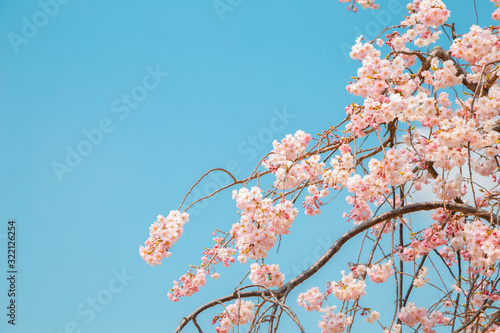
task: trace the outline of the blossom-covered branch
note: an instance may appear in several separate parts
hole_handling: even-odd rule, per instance
[[[272,147],[248,177],[238,180],[225,169],[213,169],[203,175],[187,193],[178,208],[164,217],[160,215],[150,228],[150,236],[139,252],[146,262],[154,266],[169,256],[182,234],[191,206],[234,186],[232,195],[238,210],[237,221],[225,230],[215,230],[211,237],[213,243],[202,251],[201,263],[194,265],[174,283],[167,296],[173,301],[196,294],[208,283],[207,278],[220,278],[219,266],[248,265],[248,272],[232,294],[212,301],[200,307],[180,322],[178,333],[191,321],[199,329],[198,314],[221,305],[224,310],[214,317],[215,330],[220,333],[247,324],[254,333],[267,324],[269,332],[276,332],[283,314],[288,315],[301,331],[300,311],[317,311],[321,332],[350,332],[359,321],[379,325],[384,332],[399,333],[404,325],[416,331],[433,332],[440,326],[449,326],[451,331],[479,331],[491,333],[500,331],[497,321],[500,277],[500,231],[499,227],[500,187],[500,88],[499,84],[500,54],[499,26],[482,27],[474,25],[459,34],[453,23],[449,23],[450,12],[442,0],[415,0],[407,5],[408,14],[400,24],[386,28],[373,40],[356,39],[350,57],[361,62],[357,72],[347,86],[347,92],[362,100],[345,106],[346,119],[313,136],[301,130],[274,141]],[[348,211],[338,215],[332,223],[342,220],[352,223],[351,229],[339,237],[316,262],[296,276],[286,278],[276,262],[268,262],[268,253],[292,232],[295,221],[321,215],[323,207],[343,197],[350,207]],[[360,254],[345,259],[345,268],[323,287],[315,286],[299,293],[296,310],[286,304],[289,294],[324,267],[348,241],[359,241]],[[226,172],[233,182],[191,203],[181,211],[192,190],[211,172]],[[388,280],[396,283],[392,315],[369,301],[370,287],[384,288]],[[431,306],[423,307],[414,296],[424,289],[433,291],[440,296]],[[342,0],[354,11],[359,7],[377,9],[374,1]],[[450,45],[437,44],[443,31],[451,33]],[[490,16],[495,20],[500,19],[498,7]],[[240,287],[248,276],[251,284]],[[428,215],[414,214],[430,210]]]

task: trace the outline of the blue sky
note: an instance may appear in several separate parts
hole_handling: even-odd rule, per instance
[[[201,293],[174,304],[165,297],[173,281],[188,270],[188,264],[198,264],[204,246],[211,246],[211,231],[217,228],[227,230],[239,218],[229,190],[222,193],[192,215],[183,237],[172,249],[173,255],[157,268],[149,267],[139,256],[138,247],[148,238],[149,226],[158,215],[177,208],[184,194],[200,175],[211,168],[230,167],[238,178],[244,177],[271,148],[272,137],[278,139],[299,129],[315,134],[344,118],[344,106],[353,101],[344,88],[358,65],[345,56],[358,34],[373,38],[383,25],[400,23],[406,2],[397,0],[381,1],[381,11],[345,12],[345,5],[332,1],[188,1],[99,1],[58,0],[25,1],[1,0],[0,5],[0,91],[0,147],[3,158],[0,168],[0,237],[2,253],[7,253],[7,221],[14,218],[17,224],[17,304],[16,327],[9,326],[1,310],[0,332],[172,332],[180,318],[210,299],[228,294],[247,271],[244,266],[231,270],[221,269],[222,279],[209,281]],[[348,226],[340,217],[346,206],[342,200],[329,206],[322,215],[310,219],[301,212],[289,237],[284,238],[278,261],[285,273],[307,268]],[[316,277],[292,294],[340,277],[339,270],[346,268],[341,253]],[[462,33],[474,20],[472,0],[448,5]],[[314,331],[319,317],[298,309],[307,331]],[[0,279],[0,303],[4,310],[8,300],[6,279]],[[212,178],[200,184],[200,194],[226,179]],[[489,13],[493,5],[483,2],[478,9]],[[6,254],[1,258],[2,277],[5,273]],[[209,314],[205,318],[207,331],[212,331]]]

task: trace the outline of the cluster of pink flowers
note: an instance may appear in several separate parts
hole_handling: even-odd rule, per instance
[[[363,131],[367,127],[378,128],[381,123],[388,123],[406,110],[406,98],[410,98],[411,94],[416,90],[416,83],[409,74],[404,72],[410,58],[398,55],[391,60],[380,58],[380,51],[374,50],[375,54],[365,57],[362,62],[362,66],[358,71],[358,76],[355,81],[347,86],[347,91],[356,96],[360,96],[364,98],[364,105],[359,105],[354,103],[346,107],[346,112],[350,117],[350,122],[346,125],[346,129],[360,137],[366,135]],[[361,44],[360,42],[353,47],[352,57],[355,58],[362,56],[364,52],[358,52],[356,46],[362,50],[369,50],[374,49],[373,45],[369,43]],[[391,92],[385,97],[384,91]]]
[[[431,323],[436,324],[446,325],[450,325],[452,322],[450,318],[443,315],[440,311],[436,310],[429,315],[429,319]]]
[[[445,23],[450,16],[450,12],[446,8],[445,4],[440,0],[415,0],[410,4],[408,6],[409,11],[413,13],[404,21],[406,25],[413,25],[419,22],[427,26],[437,27]]]
[[[372,281],[376,283],[381,283],[385,282],[388,278],[394,274],[393,264],[392,260],[389,260],[389,261],[381,265],[380,264],[374,265],[373,265],[369,268],[367,268],[367,273]]]
[[[467,161],[468,143],[478,153],[483,150],[476,158],[473,154],[471,158],[471,165],[474,171],[483,176],[491,176],[496,170],[495,156],[500,152],[497,143],[500,138],[500,133],[491,130],[494,124],[495,115],[490,114],[500,109],[500,100],[497,100],[496,88],[491,87],[490,91],[491,97],[481,98],[474,106],[476,110],[475,117],[467,120],[459,116],[450,116],[447,118],[443,118],[443,114],[440,115],[441,119],[438,120],[440,131],[432,135],[433,141],[420,136],[418,132],[414,132],[411,139],[409,135],[404,136],[403,139],[406,144],[414,148],[420,159],[433,162],[435,167],[442,168],[445,170],[450,170],[454,167],[462,167]],[[465,103],[472,103],[472,101],[465,101]],[[441,93],[441,96],[446,93]]]
[[[218,315],[213,318],[212,323],[213,324],[220,320],[219,326],[215,329],[217,333],[227,333],[233,326],[240,325],[244,325],[252,321],[255,317],[254,310],[254,303],[251,301],[242,301],[238,300],[233,304],[231,304],[225,307],[225,311]]]
[[[459,167],[466,163],[467,150],[458,147],[455,149],[451,150],[444,145],[438,145],[438,141],[431,141],[420,135],[418,131],[413,131],[412,135],[403,135],[403,141],[407,146],[412,147],[415,151],[415,155],[426,161],[432,161],[436,167],[446,170],[450,170],[454,167]],[[420,183],[426,183],[427,179],[423,179]],[[416,164],[422,168],[421,164],[417,162]]]
[[[350,54],[350,58],[357,60],[362,60],[368,58],[379,58],[381,54],[379,50],[375,49],[372,43],[362,43],[362,36],[359,36],[356,40],[356,42],[352,47]],[[358,75],[363,76],[359,74],[361,69],[359,70],[358,71]]]
[[[339,149],[342,153],[341,156],[336,156],[330,160],[331,169],[325,170],[323,175],[322,180],[327,186],[332,187],[335,191],[338,187],[338,185],[345,187],[347,186],[347,182],[350,176],[350,175],[354,173],[355,163],[354,156],[352,155],[350,146],[346,144],[342,144]]]
[[[347,8],[347,10],[352,10],[355,12],[357,11],[357,7],[356,4],[361,6],[364,9],[378,9],[380,5],[376,4],[375,5],[375,0],[339,0],[339,3],[351,3]]]
[[[336,306],[332,306],[321,309],[324,314],[322,316],[322,320],[318,323],[318,327],[320,328],[322,333],[336,333],[343,332],[347,326],[352,323],[352,317],[347,317],[343,312],[336,313],[332,312],[336,309]]]
[[[486,333],[500,333],[500,326],[496,325],[494,325],[487,329]],[[495,11],[495,13],[496,13],[500,8]],[[496,20],[500,19],[500,17],[495,19],[498,19]],[[500,16],[500,13],[497,14]]]
[[[473,149],[477,151],[490,146],[495,145],[500,137],[499,133],[491,130],[490,132],[484,131],[483,124],[478,119],[456,116],[452,118],[450,119],[442,119],[439,124],[441,131],[435,135],[436,138],[451,148],[460,147],[469,143]],[[489,127],[493,126],[494,122],[491,120]]]
[[[412,27],[412,31],[407,33],[407,37],[410,39],[415,39],[415,45],[418,47],[427,46],[437,40],[441,31],[436,31],[437,27],[445,23],[450,15],[449,11],[441,0],[414,0],[413,3],[408,4],[407,8],[408,8],[410,14],[401,24]],[[434,27],[434,30],[429,29]]]
[[[267,159],[261,163],[267,169],[273,172],[276,178],[273,185],[277,189],[284,190],[296,187],[301,183],[310,180],[316,180],[320,179],[324,172],[324,163],[320,162],[321,155],[314,155],[308,158],[302,158],[306,152],[307,146],[311,140],[311,135],[299,130],[293,136],[289,134],[279,143],[276,139],[273,143],[274,149]]]
[[[404,248],[400,247],[397,249],[401,250],[397,253],[402,261],[412,261],[416,258],[420,258],[422,255],[426,254],[440,246],[447,244],[449,240],[448,237],[450,234],[450,230],[444,229],[441,224],[434,223],[425,229],[424,228],[423,237],[421,240],[415,239],[408,245],[410,246]]]
[[[231,263],[235,262],[234,256],[237,250],[229,246],[224,244],[224,239],[221,237],[214,237],[213,239],[216,244],[210,249],[206,249],[202,252],[204,256],[201,259],[205,266],[212,265],[222,262],[224,267],[229,267]]]
[[[496,4],[497,8],[492,14],[492,19],[496,20],[500,20],[500,0],[490,0],[490,2],[492,2]]]
[[[263,162],[263,166],[271,170],[276,169],[280,167],[287,161],[293,161],[299,157],[304,155],[308,144],[312,138],[310,134],[308,134],[301,130],[298,130],[293,136],[290,134],[287,135],[279,142],[276,140],[273,141],[273,150],[268,159]]]
[[[358,265],[353,265],[350,267],[352,275],[355,278],[359,278],[363,276],[365,274],[366,270],[366,266],[362,264],[356,264]]]
[[[436,194],[437,198],[446,201],[450,201],[458,197],[465,195],[466,191],[466,187],[462,187],[463,177],[459,174],[457,174],[454,180],[445,181],[441,176],[437,177],[432,187],[432,191]]]
[[[488,300],[489,299],[489,295],[482,292],[478,293],[474,293],[471,298],[471,303],[474,307],[479,308],[484,304],[484,302]],[[498,296],[494,298],[497,298],[498,300]]]
[[[486,64],[496,59],[497,59],[500,49],[498,42],[499,40],[498,36],[493,34],[491,30],[487,28],[482,28],[474,24],[470,29],[470,31],[459,38],[455,39],[450,49],[452,56],[462,59],[470,63],[479,66],[473,66],[472,70],[476,73],[481,70],[481,66]],[[473,79],[475,76],[468,76],[468,79]]]
[[[427,278],[424,278],[427,276],[428,272],[428,268],[427,267],[423,267],[419,270],[417,278],[414,279],[413,284],[416,288],[418,288],[422,287],[431,279]]]
[[[199,291],[199,289],[205,285],[206,281],[206,271],[202,269],[197,269],[195,274],[190,271],[180,277],[179,282],[175,281],[173,282],[174,284],[170,291],[167,295],[169,299],[175,302],[179,300],[180,297],[190,296]],[[182,282],[182,285],[178,284]]]
[[[257,284],[269,288],[275,287],[279,287],[283,286],[284,277],[283,273],[281,273],[279,269],[279,265],[275,264],[269,265],[259,265],[256,263],[250,264],[250,268],[251,268],[249,277],[253,284]]]
[[[308,193],[312,195],[310,195],[305,197],[305,200],[302,207],[305,207],[305,214],[312,216],[321,213],[320,206],[322,203],[322,201],[318,199],[328,196],[329,192],[327,188],[321,190],[315,185],[310,185],[308,188]]]
[[[289,134],[279,142],[276,140],[273,141],[273,153],[279,156],[283,156],[287,160],[294,160],[300,156],[304,155],[307,146],[312,139],[311,135],[299,129],[293,136]]]
[[[422,77],[424,78],[424,82],[435,87],[436,89],[440,89],[457,85],[462,83],[463,75],[457,75],[458,71],[454,65],[453,61],[449,60],[445,61],[442,68],[438,68],[439,64],[438,58],[432,58],[431,63],[433,73],[427,70],[422,72]]]
[[[446,246],[441,247],[438,252],[441,256],[448,266],[452,266],[454,264],[458,263],[457,259],[456,254],[453,249],[453,248]]]
[[[356,224],[366,221],[372,216],[372,212],[368,204],[378,200],[384,200],[387,195],[392,192],[390,186],[395,186],[407,182],[413,178],[413,174],[410,163],[407,159],[407,154],[405,150],[398,151],[394,149],[389,149],[385,154],[384,158],[381,162],[372,157],[369,163],[369,169],[370,173],[362,178],[359,174],[355,174],[347,179],[347,187],[348,191],[355,194],[354,198],[350,196],[346,197],[347,203],[354,205],[349,216]]]
[[[331,282],[327,287],[327,296],[331,293],[336,296],[339,300],[343,301],[350,300],[355,300],[366,294],[365,289],[366,285],[364,280],[355,278],[352,272],[346,275],[345,271],[341,271],[342,277],[341,281],[337,282]]]
[[[498,193],[493,186],[500,183],[498,160],[500,153],[500,134],[496,128],[500,112],[500,87],[498,83],[498,60],[500,56],[500,36],[498,27],[483,28],[473,25],[469,32],[455,37],[449,50],[421,52],[410,50],[411,43],[418,47],[427,47],[438,40],[441,33],[438,29],[451,15],[442,0],[414,0],[408,6],[409,14],[396,30],[369,43],[360,36],[350,52],[351,58],[362,61],[356,75],[346,88],[348,92],[364,100],[346,107],[347,118],[345,137],[333,139],[333,127],[319,139],[315,148],[306,152],[312,136],[300,130],[273,143],[273,150],[261,165],[275,176],[274,191],[264,198],[259,186],[232,191],[241,218],[225,236],[213,238],[215,245],[203,251],[202,264],[193,268],[176,282],[167,296],[174,301],[197,292],[204,285],[215,264],[229,265],[237,260],[243,262],[265,258],[281,234],[288,234],[298,211],[286,197],[285,192],[302,194],[302,187],[308,188],[303,204],[305,214],[312,216],[320,213],[323,201],[333,191],[345,189],[351,194],[345,198],[352,209],[343,215],[358,225],[373,217],[372,207],[383,205],[392,209],[411,203],[411,194],[427,185],[442,202],[468,202],[465,197],[470,188],[478,188],[479,181],[465,176],[467,169],[493,180],[491,188],[485,185],[480,197],[474,192],[476,208],[491,207],[492,211],[498,208]],[[399,220],[404,233],[408,230],[409,241],[393,250],[403,262],[411,262],[436,250],[449,267],[461,260],[467,268],[463,276],[480,275],[481,283],[460,290],[461,280],[452,286],[452,292],[464,292],[473,308],[479,308],[487,301],[496,301],[500,298],[493,286],[492,277],[497,273],[500,259],[500,228],[440,207],[432,213],[433,224],[417,232],[409,219],[399,217],[374,226],[372,230],[377,236],[394,231]],[[323,314],[318,326],[324,332],[342,332],[353,320],[346,315],[362,309],[364,317],[371,309],[360,307],[335,313],[336,306],[322,308],[327,296],[332,294],[343,302],[360,299],[366,292],[366,273],[374,283],[382,283],[395,273],[393,261],[383,263],[370,266],[356,264],[347,275],[343,270],[341,281],[328,283],[324,295],[317,286],[298,295],[297,303],[308,311],[317,311]],[[151,265],[158,265],[181,235],[189,215],[172,210],[166,218],[160,215],[150,229],[150,237],[140,249],[141,256]],[[397,315],[403,324],[410,327],[421,324],[423,333],[433,332],[435,324],[449,325],[451,321],[433,306],[428,309],[409,302]],[[214,323],[221,320],[216,332],[226,332],[235,325],[249,323],[254,317],[254,303],[238,301],[214,318]],[[250,267],[250,281],[268,288],[283,287],[284,277],[276,264],[268,265],[253,263]],[[429,282],[427,266],[414,273],[413,287],[420,288]],[[373,0],[339,0],[367,8],[377,8]],[[441,301],[445,308],[462,306],[448,295]],[[448,93],[464,85],[474,93],[467,92],[465,97]],[[339,154],[330,159],[328,168],[321,157],[338,148]],[[362,136],[371,135],[377,143],[367,149]],[[380,316],[377,311],[371,311],[365,322],[374,323]],[[384,332],[401,333],[401,325],[395,324]],[[382,55],[381,48],[391,48],[389,56]],[[500,20],[500,8],[491,17]],[[486,332],[500,331],[496,325]],[[418,60],[422,70],[414,71]],[[407,134],[400,140],[400,130]],[[211,276],[216,279],[220,274],[213,272]],[[490,0],[499,6],[500,0]],[[452,56],[466,63],[460,64]]]
[[[371,324],[378,320],[380,316],[379,312],[375,311],[371,311],[368,317],[364,319],[366,321]]]
[[[409,158],[406,150],[398,150],[391,148],[386,152],[383,160],[379,161],[374,158],[370,159],[369,166],[370,173],[373,177],[377,176],[380,180],[383,186],[396,186],[407,182],[413,179],[413,175],[412,168],[408,161],[412,156]],[[370,194],[368,198],[377,197],[378,193]]]
[[[428,326],[431,324],[429,318],[427,318],[427,309],[424,307],[417,308],[415,303],[409,302],[406,306],[402,308],[397,317],[407,326],[412,327],[419,323],[424,326]]]
[[[233,225],[230,232],[235,239],[236,247],[239,251],[238,261],[245,263],[248,259],[256,259],[265,258],[269,249],[274,246],[278,235],[289,234],[289,229],[298,212],[298,211],[289,200],[281,200],[278,204],[274,205],[271,199],[263,198],[261,190],[257,187],[252,187],[251,190],[243,188],[238,191],[233,191],[233,199],[235,199],[241,215],[239,222]]]
[[[320,161],[320,155],[314,155],[306,159],[296,160],[304,156],[307,146],[311,140],[311,135],[303,131],[299,130],[293,136],[289,134],[279,142],[275,140],[273,144],[274,149],[267,159],[262,162],[263,166],[274,173],[276,178],[274,185],[276,189],[289,189],[297,186],[303,181],[319,179],[323,174],[323,168],[324,164]]]
[[[308,311],[317,310],[315,311],[320,311],[322,305],[325,299],[324,295],[320,291],[318,287],[314,287],[304,292],[299,294],[297,301],[298,305],[304,308]]]
[[[404,248],[399,248],[398,255],[403,261],[411,261],[441,246],[438,252],[449,266],[457,262],[456,252],[459,252],[463,260],[470,262],[466,273],[475,274],[481,274],[487,277],[491,276],[495,271],[495,265],[497,265],[500,259],[500,229],[483,224],[480,220],[466,223],[465,218],[451,219],[445,228],[442,224],[435,223],[424,229],[422,240],[414,239],[409,246]],[[436,213],[432,215],[436,219],[443,219],[447,216],[442,209],[438,209]],[[423,270],[419,275],[416,283],[421,284],[428,280],[418,280],[426,275]]]
[[[429,333],[436,332],[432,329],[436,324],[445,325],[450,325],[452,321],[449,317],[445,317],[441,312],[437,310],[428,315],[427,309],[424,307],[416,307],[415,303],[409,302],[406,306],[402,308],[398,314],[398,318],[407,326],[412,327],[418,324],[422,325],[422,331],[425,333]]]
[[[181,213],[178,211],[170,211],[169,215],[166,218],[158,214],[157,221],[152,224],[150,228],[150,237],[145,242],[145,247],[141,246],[139,248],[141,257],[149,264],[153,266],[161,264],[162,259],[171,255],[169,250],[175,242],[176,243],[183,233],[183,227],[189,216],[187,213]]]
[[[466,272],[473,274],[480,274],[490,277],[495,271],[494,265],[500,260],[500,231],[498,227],[492,228],[477,220],[471,223],[462,223],[454,230],[453,237],[449,242],[455,251],[459,251],[463,259],[469,261],[469,266]]]
[[[323,174],[324,163],[320,161],[320,155],[314,155],[309,158],[304,159],[299,162],[294,164],[292,161],[287,161],[286,163],[276,170],[275,175],[276,179],[274,185],[278,189],[288,189],[293,188],[306,181],[319,179]]]

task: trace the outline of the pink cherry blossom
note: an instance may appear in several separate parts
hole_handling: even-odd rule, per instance
[[[261,285],[268,288],[279,287],[283,286],[284,275],[279,271],[279,265],[274,264],[270,265],[263,265],[261,266],[256,263],[250,265],[251,268],[249,277],[253,284]]]
[[[324,295],[321,293],[318,287],[314,287],[303,293],[300,293],[297,300],[297,303],[308,311],[317,310],[315,311],[320,311],[322,305],[325,299]]]
[[[212,323],[213,324],[220,320],[219,326],[215,329],[217,333],[227,333],[234,326],[239,324],[244,325],[253,320],[255,316],[253,310],[254,312],[254,303],[251,301],[242,301],[238,300],[233,304],[231,304],[225,307],[225,311],[213,318]]]
[[[150,228],[150,236],[145,243],[145,247],[140,246],[140,253],[142,258],[149,264],[153,266],[160,265],[162,259],[171,255],[169,251],[173,244],[177,243],[183,232],[183,226],[188,220],[188,214],[177,211],[171,211],[166,218],[161,215],[158,215],[157,221],[152,224]]]

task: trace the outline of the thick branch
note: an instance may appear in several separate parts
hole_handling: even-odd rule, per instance
[[[315,263],[306,270],[280,288],[275,290],[258,290],[242,292],[235,291],[234,293],[209,302],[205,304],[197,309],[187,317],[183,318],[175,333],[179,333],[185,326],[199,314],[204,311],[221,303],[231,301],[238,298],[263,297],[269,296],[280,297],[290,291],[309,278],[322,268],[342,247],[347,241],[366,230],[378,224],[395,218],[403,215],[419,211],[427,211],[439,208],[444,208],[451,211],[461,212],[467,215],[473,215],[498,224],[498,217],[487,212],[468,205],[456,203],[448,203],[440,202],[426,202],[407,205],[379,215],[361,224],[354,227],[339,238],[335,242]]]
[[[464,68],[459,65],[451,55],[447,52],[440,46],[435,46],[432,50],[430,54],[431,57],[436,57],[443,62],[450,60],[454,63],[454,67],[456,68],[458,75],[463,75],[462,83],[470,90],[475,93],[477,88],[477,84],[469,82],[466,78],[467,77],[467,73]],[[418,72],[419,73],[430,68],[430,62],[428,58],[422,65]]]

